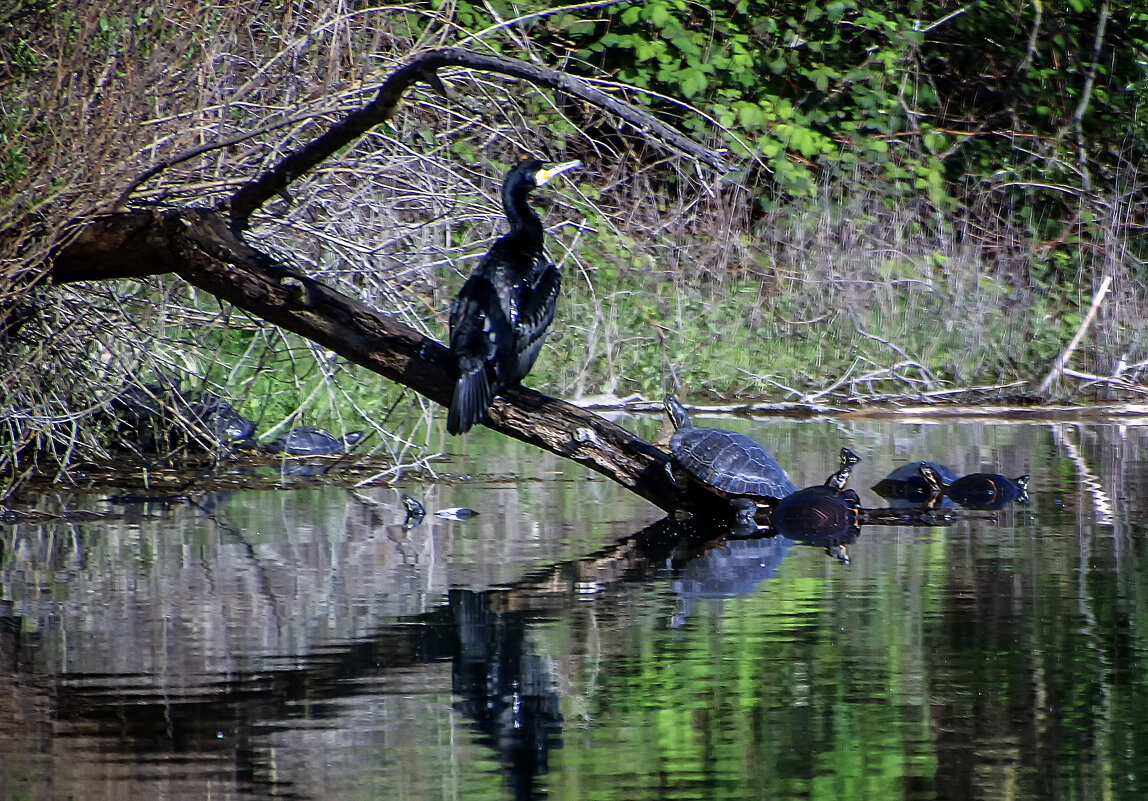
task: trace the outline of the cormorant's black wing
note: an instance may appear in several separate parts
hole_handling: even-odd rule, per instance
[[[515,333],[506,315],[503,304],[493,284],[484,274],[475,274],[467,280],[452,304],[450,315],[450,348],[457,362],[459,373],[448,418],[448,431],[453,434],[465,432],[475,423],[485,419],[487,408],[500,387],[497,382],[507,380],[499,368],[500,354],[512,351]]]
[[[516,360],[516,380],[522,380],[528,373],[536,360],[555,315],[558,297],[560,292],[561,276],[560,269],[540,254],[535,260],[528,278],[523,284],[517,306],[517,315],[514,321]]]

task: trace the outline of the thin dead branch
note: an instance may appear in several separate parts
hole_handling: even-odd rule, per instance
[[[615,115],[641,133],[648,134],[666,145],[698,160],[721,172],[728,169],[720,153],[702,146],[643,111],[590,85],[578,77],[540,66],[454,48],[441,48],[417,54],[395,70],[380,87],[373,101],[345,117],[320,136],[290,154],[256,179],[249,182],[231,196],[229,203],[232,226],[239,230],[247,226],[250,216],[272,197],[285,194],[290,184],[374,127],[390,119],[408,88],[420,80],[446,95],[438,70],[449,67],[458,67],[506,75],[569,94]]]

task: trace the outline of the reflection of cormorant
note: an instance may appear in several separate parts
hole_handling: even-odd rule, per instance
[[[458,698],[457,707],[475,722],[476,727],[490,738],[489,742],[500,755],[507,769],[515,799],[545,798],[545,792],[535,784],[540,776],[547,772],[549,750],[561,745],[561,712],[557,684],[544,659],[532,651],[526,636],[528,614],[518,611],[497,611],[491,604],[498,594],[457,589],[450,592],[450,604],[457,626],[458,648],[453,665],[453,691]]]
[[[497,240],[461,289],[450,311],[450,344],[459,372],[446,424],[450,434],[461,434],[485,419],[489,405],[499,390],[522,380],[534,364],[554,316],[560,285],[560,271],[543,253],[544,232],[541,221],[526,201],[529,193],[563,172],[581,166],[580,161],[567,162],[548,169],[537,159],[521,162],[508,172],[502,188],[503,205],[511,231]]]

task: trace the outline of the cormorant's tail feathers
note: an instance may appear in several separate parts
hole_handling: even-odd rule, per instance
[[[493,399],[493,391],[484,369],[480,367],[478,370],[461,372],[457,381],[447,419],[447,429],[450,434],[455,435],[466,433],[473,425],[486,419],[488,408]]]

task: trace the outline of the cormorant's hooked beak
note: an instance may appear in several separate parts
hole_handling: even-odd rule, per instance
[[[574,160],[556,165],[552,167],[541,169],[535,175],[535,182],[538,187],[543,186],[556,176],[568,171],[582,167],[582,162],[579,160]]]

